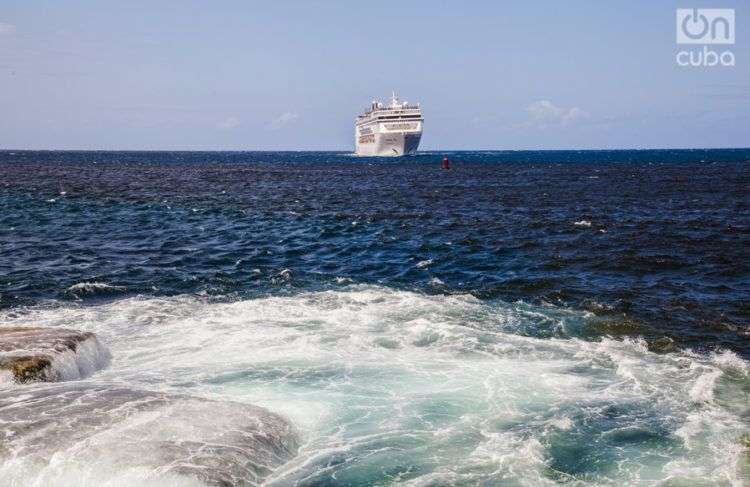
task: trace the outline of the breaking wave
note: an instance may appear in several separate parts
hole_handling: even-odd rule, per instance
[[[123,291],[126,289],[122,286],[113,285],[101,282],[82,282],[72,285],[66,289],[66,293],[79,298],[84,297],[108,295]]]
[[[84,378],[107,366],[111,357],[109,351],[93,334],[81,333],[71,330],[51,328],[20,328],[14,333],[4,335],[0,348],[0,360],[11,360],[15,357],[39,357],[49,364],[41,374],[46,380],[55,381],[64,381]],[[15,378],[9,371],[5,370],[0,375],[0,384],[14,382]]]
[[[5,439],[0,447],[4,460],[0,466],[0,477],[5,485],[150,485],[256,485],[280,464],[289,459],[296,449],[296,438],[290,425],[280,417],[258,407],[231,402],[143,391],[116,384],[64,383],[28,388],[22,393],[0,389],[0,398],[2,402]]]
[[[375,286],[354,285],[337,290],[218,303],[190,296],[163,298],[130,298],[99,305],[28,310],[21,318],[36,325],[79,327],[98,333],[110,346],[116,361],[87,381],[93,383],[113,381],[166,394],[185,393],[221,401],[258,404],[291,420],[300,436],[300,451],[268,479],[269,485],[299,485],[400,483],[418,485],[509,482],[527,486],[572,482],[579,484],[653,485],[660,482],[741,485],[745,459],[741,436],[748,433],[746,394],[750,387],[749,363],[730,352],[699,354],[689,350],[664,354],[651,353],[641,338],[582,340],[573,333],[587,317],[586,313],[521,303],[484,302],[467,295],[427,295]],[[24,479],[30,484],[42,477],[30,470]],[[189,430],[175,430],[188,442]],[[114,433],[121,423],[109,426]]]
[[[111,355],[105,346],[94,336],[92,336],[80,342],[75,350],[66,350],[52,356],[52,360],[51,367],[54,374],[61,380],[74,380],[84,378],[89,376],[95,372],[106,367],[111,359]]]

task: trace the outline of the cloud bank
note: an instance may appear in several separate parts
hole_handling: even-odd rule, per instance
[[[0,22],[0,35],[10,35],[15,34],[16,30],[16,26],[11,24]]]
[[[237,127],[241,124],[241,121],[236,117],[231,116],[221,121],[217,124],[217,128],[221,130],[229,130],[233,129]]]
[[[574,122],[589,116],[588,113],[578,107],[565,108],[557,106],[548,100],[540,100],[532,103],[526,107],[526,111],[532,120],[527,125],[545,126],[552,125],[567,125]]]
[[[267,125],[270,130],[277,130],[282,128],[294,122],[299,119],[299,115],[295,113],[287,112],[282,114],[278,117],[274,119]]]

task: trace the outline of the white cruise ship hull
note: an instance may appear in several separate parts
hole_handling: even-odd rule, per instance
[[[386,156],[395,157],[413,154],[417,151],[421,137],[421,131],[417,132],[395,132],[379,133],[375,134],[371,137],[357,137],[356,154],[363,156]],[[365,139],[361,142],[360,143],[360,139]]]

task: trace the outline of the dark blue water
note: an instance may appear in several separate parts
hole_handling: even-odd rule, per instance
[[[246,468],[258,445],[231,432],[247,428],[246,404],[254,404],[279,414],[298,447],[264,473],[268,486],[407,485],[744,485],[748,471],[750,353],[750,150],[452,152],[450,172],[442,170],[438,153],[388,160],[357,158],[342,153],[0,152],[0,326],[36,325],[94,332],[101,342],[52,363],[71,383],[14,385],[0,374],[0,420],[9,432],[0,465],[0,477],[13,485],[219,485],[245,485],[256,477]],[[163,394],[159,407],[139,409],[153,394]]]
[[[583,334],[635,334],[653,338],[667,335],[681,345],[700,348],[726,347],[750,357],[750,150],[667,150],[659,151],[535,151],[450,153],[452,170],[439,170],[441,154],[429,153],[402,159],[363,159],[340,153],[310,152],[268,153],[204,152],[0,152],[0,307],[5,308],[28,306],[48,300],[100,300],[132,295],[204,294],[229,299],[333,288],[349,282],[373,283],[427,293],[469,293],[481,299],[523,300],[588,310],[598,317]],[[81,282],[107,283],[110,289],[69,289]]]

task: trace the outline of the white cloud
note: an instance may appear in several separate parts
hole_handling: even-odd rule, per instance
[[[282,114],[278,117],[274,119],[267,125],[270,130],[277,130],[282,128],[294,122],[299,119],[299,115],[295,113],[287,112]]]
[[[566,125],[581,119],[588,117],[588,113],[578,107],[565,108],[557,106],[547,100],[539,100],[526,107],[526,112],[531,116],[531,121],[528,125],[544,126],[553,125]]]
[[[11,35],[15,34],[16,30],[16,26],[11,24],[0,22],[0,35]]]
[[[231,130],[239,126],[241,122],[237,117],[231,116],[221,121],[217,124],[217,128],[221,130]]]

